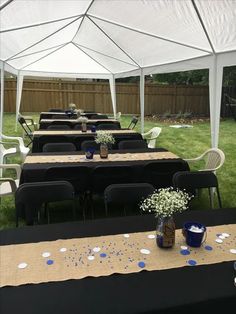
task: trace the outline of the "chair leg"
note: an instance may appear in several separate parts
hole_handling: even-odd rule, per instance
[[[208,188],[209,193],[210,203],[211,209],[215,208],[214,207],[214,191],[213,193],[212,188]]]
[[[218,200],[219,207],[222,208],[222,204],[220,195],[219,190],[219,189],[217,186],[216,189]]]

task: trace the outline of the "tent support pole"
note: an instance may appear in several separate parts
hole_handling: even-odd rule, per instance
[[[213,63],[209,71],[209,80],[210,102],[210,111],[211,133],[211,146],[214,148],[218,148],[219,134],[220,117],[221,105],[222,86],[223,74],[223,66],[219,63],[218,58],[215,54],[213,57]]]
[[[144,105],[145,99],[144,95],[145,93],[145,77],[143,71],[143,69],[141,69],[140,78],[140,107],[141,123],[141,133],[144,133],[144,107],[145,103]]]
[[[3,120],[4,102],[4,77],[5,65],[3,61],[2,65],[1,74],[1,87],[0,104],[0,140],[2,140],[3,124]],[[2,165],[3,161],[3,155],[1,149],[0,151],[0,162]],[[2,168],[0,171],[0,176],[2,176]]]
[[[111,97],[113,110],[114,119],[116,119],[116,115],[117,111],[116,106],[116,93],[115,78],[113,74],[110,79],[109,77],[110,89],[111,93]]]
[[[15,127],[15,131],[17,131],[18,121],[18,119],[20,111],[21,98],[22,94],[23,82],[24,77],[20,72],[19,70],[17,77],[17,84],[16,101],[16,118]]]

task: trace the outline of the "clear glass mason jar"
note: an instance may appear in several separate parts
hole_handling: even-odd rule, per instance
[[[103,158],[108,158],[108,145],[106,144],[100,144],[100,157]]]
[[[157,224],[156,233],[157,231],[156,242],[158,247],[163,248],[170,248],[174,246],[175,242],[175,225],[173,216],[169,217],[158,217]]]

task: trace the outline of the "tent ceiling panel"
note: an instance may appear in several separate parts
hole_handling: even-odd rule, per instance
[[[98,73],[105,74],[110,72],[90,58],[84,53],[72,44],[70,43],[55,52],[40,60],[26,67],[25,70],[32,71],[38,71],[60,73],[60,72],[71,73]]]
[[[195,49],[194,49],[163,40],[147,35],[130,30],[99,20],[97,20],[98,24],[121,48],[126,50],[129,55],[142,67],[151,66],[149,65],[168,63],[186,59],[193,57],[197,57],[202,56],[208,53]]]
[[[108,54],[113,57],[122,60],[122,61],[135,64],[132,60],[132,59],[127,56],[111,39],[96,26],[90,19],[86,18],[85,18],[81,27],[79,31],[73,40],[73,42],[74,42],[85,47],[89,47],[91,49],[104,54]]]
[[[60,45],[50,49],[44,50],[37,53],[27,55],[8,61],[9,64],[15,68],[21,69],[30,64],[48,55],[61,48],[64,45]]]
[[[49,37],[40,42],[36,44],[32,47],[23,52],[18,54],[16,58],[21,57],[25,55],[33,54],[41,51],[46,49],[50,49],[56,46],[62,45],[67,43],[71,41],[76,33],[81,23],[82,19],[78,17],[78,19],[70,21],[70,24],[66,27],[55,33]]]
[[[65,20],[57,22],[34,27],[30,28],[22,29],[10,32],[6,32],[0,33],[0,58],[4,60],[10,58],[36,44],[37,42],[42,41],[49,36],[53,35],[56,32],[61,29],[62,30],[68,25],[70,25],[76,19],[72,18],[74,19]],[[66,38],[62,39],[60,40],[66,42]],[[70,40],[72,35],[70,34]]]
[[[205,24],[206,29],[210,37],[216,52],[225,51],[236,50],[236,0],[222,1],[202,0],[198,0],[196,3],[200,14]]]
[[[100,1],[95,1],[88,13],[97,17],[134,29],[145,32],[171,40],[183,43],[187,45],[194,46],[207,50],[211,50],[208,40],[203,31],[196,12],[191,1],[192,0],[179,1],[181,0],[174,0],[144,1],[140,0],[132,1],[123,0],[119,1],[110,1],[109,7],[106,0],[102,0]]]
[[[97,61],[101,64],[103,64],[105,68],[106,68],[112,73],[126,72],[132,70],[139,68],[135,65],[126,63],[108,56],[89,50],[90,49],[81,48],[86,54],[90,55],[93,59]]]
[[[53,0],[14,0],[1,11],[0,28],[1,30],[5,30],[20,27],[26,27],[31,25],[50,22],[50,21],[72,17],[83,14],[85,13],[88,7],[92,0],[74,1],[76,0],[59,0],[61,1]]]

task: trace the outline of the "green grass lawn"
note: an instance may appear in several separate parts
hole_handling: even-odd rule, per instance
[[[210,147],[210,126],[209,121],[193,121],[193,128],[187,128],[175,129],[168,126],[174,122],[163,122],[153,119],[147,118],[145,121],[145,131],[147,131],[154,126],[158,126],[162,127],[162,131],[158,139],[157,146],[165,148],[183,158],[190,158],[198,156]],[[227,120],[222,120],[220,126],[220,135],[219,148],[224,151],[226,158],[225,164],[222,167],[217,173],[220,189],[222,199],[223,207],[236,207],[236,196],[235,192],[236,180],[236,169],[235,165],[236,157],[236,124],[234,120],[229,119]],[[5,228],[14,227],[15,223],[15,219],[14,198],[9,196],[4,198],[1,200],[0,219],[0,229]],[[18,125],[18,130],[15,132],[15,114],[4,114],[4,134],[14,136],[22,136],[22,130],[20,125]],[[209,203],[207,193],[202,194],[200,200],[196,200],[195,207],[203,209],[209,207]],[[121,116],[121,123],[122,127],[127,127],[132,116]],[[8,163],[19,163],[20,161],[19,157],[8,158]],[[27,113],[27,115],[32,115],[37,122],[40,114],[35,114]],[[138,123],[135,130],[140,131],[140,123]]]

